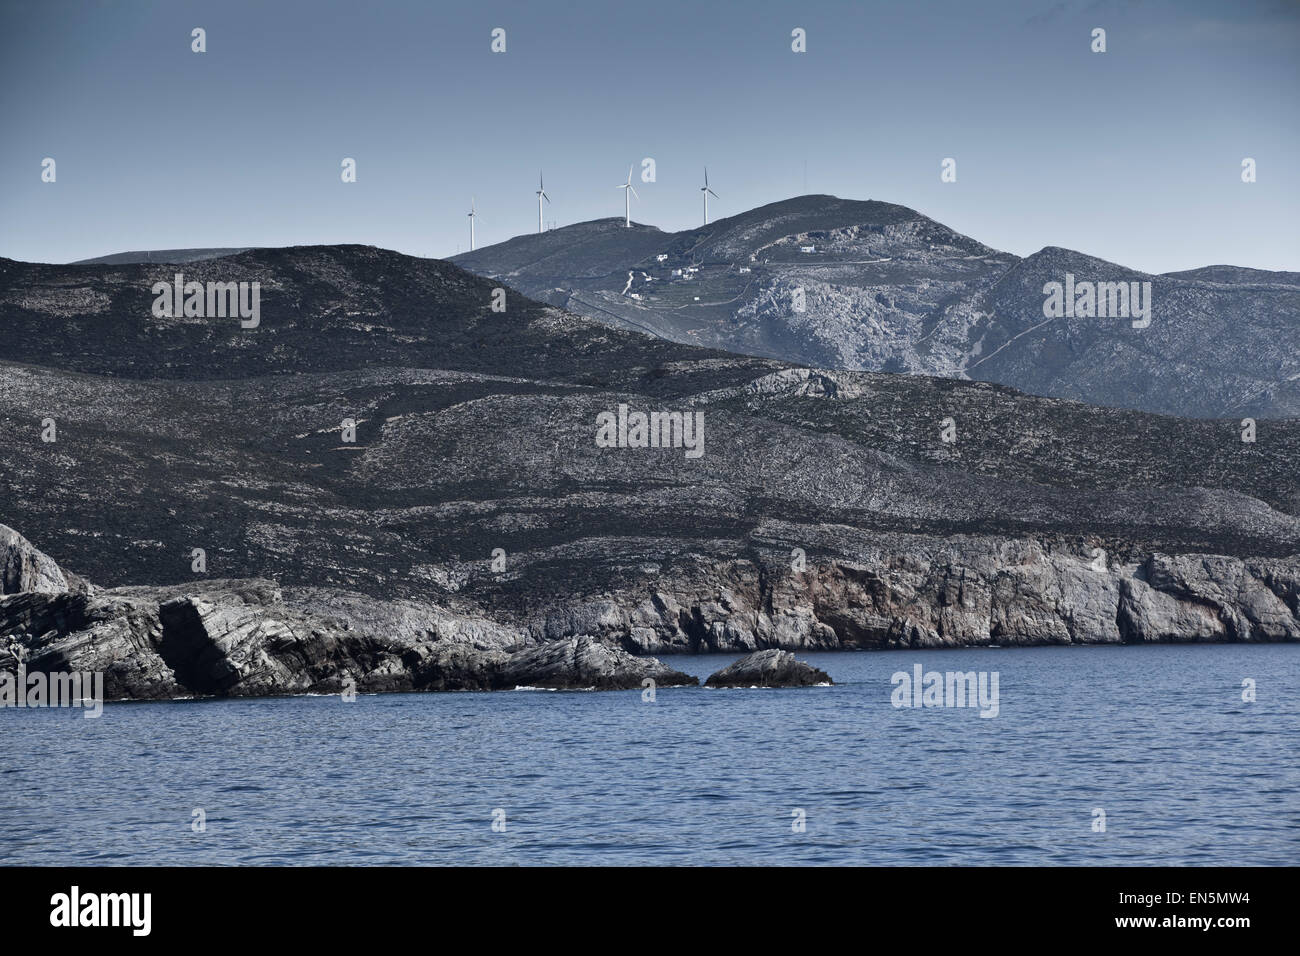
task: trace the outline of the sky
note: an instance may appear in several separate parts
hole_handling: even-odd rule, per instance
[[[622,182],[634,167],[633,220],[671,231],[700,225],[702,168],[709,167],[713,220],[807,192],[906,205],[995,248],[1026,256],[1048,245],[1067,247],[1151,273],[1225,264],[1300,271],[1300,0],[1107,0],[850,2],[737,0],[602,2],[187,0],[0,0],[0,257],[54,263],[134,249],[364,242],[419,256],[446,257],[468,249],[470,197],[476,203],[479,247],[536,230],[539,169],[551,200],[545,217],[559,225],[623,214]],[[341,182],[342,159],[356,160],[357,182]],[[1241,162],[1255,159],[1257,181],[1242,183]],[[1092,52],[1093,29],[1106,30],[1106,53]],[[206,30],[206,53],[191,51],[195,27]],[[793,29],[806,30],[806,53],[791,50]],[[940,181],[945,158],[956,160],[956,182]],[[495,28],[505,29],[505,53],[490,49]],[[55,182],[41,181],[45,158],[55,159]],[[654,159],[655,181],[640,178],[646,158]]]

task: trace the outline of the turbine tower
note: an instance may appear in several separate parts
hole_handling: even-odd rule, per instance
[[[709,186],[708,182],[707,165],[704,169],[704,185],[700,187],[703,198],[703,219],[704,225],[708,225],[708,196],[712,195],[716,198],[720,198]]]
[[[639,201],[639,196],[631,184],[632,166],[630,166],[626,183],[615,187],[625,190],[625,226],[630,228],[630,196],[635,195]]]
[[[544,231],[543,220],[543,198],[547,203],[551,202],[544,189],[544,183],[541,172],[539,170],[539,190],[537,191],[538,203],[539,228],[538,230],[539,234]]]
[[[470,252],[474,251],[475,247],[475,224],[476,214],[474,202],[474,196],[471,199],[471,212],[467,214],[470,221]]]

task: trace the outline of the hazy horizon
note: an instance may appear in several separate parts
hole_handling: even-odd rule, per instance
[[[741,11],[670,1],[648,10],[577,2],[561,17],[529,4],[305,3],[0,0],[0,104],[7,132],[0,146],[0,255],[26,261],[67,262],[133,250],[359,243],[437,259],[468,251],[468,210],[475,197],[479,248],[536,231],[539,168],[552,201],[545,218],[561,226],[623,214],[620,184],[634,165],[632,220],[670,232],[699,227],[703,166],[719,198],[710,200],[711,220],[803,194],[902,204],[996,249],[1024,256],[1057,245],[1153,274],[1221,265],[1300,272],[1299,121],[1293,98],[1300,85],[1300,5],[1279,0],[1236,3],[1106,0],[970,5],[951,0],[895,5],[755,2]],[[1094,27],[1106,29],[1107,52],[1089,50]],[[357,182],[339,179],[344,157],[357,160]],[[491,53],[492,29],[506,29],[506,53]],[[940,182],[941,161],[957,161],[957,182]],[[807,30],[807,53],[792,52],[790,32]],[[194,27],[206,29],[206,53],[190,50]],[[1245,157],[1257,161],[1258,181],[1240,181]],[[40,180],[45,156],[58,163],[55,183]],[[656,182],[639,178],[646,157],[655,160]]]

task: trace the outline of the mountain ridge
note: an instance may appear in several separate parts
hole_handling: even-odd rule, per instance
[[[1297,274],[1219,266],[1161,274],[1148,273],[1052,244],[1022,258],[984,245],[906,206],[818,195],[784,200],[679,233],[639,233],[635,247],[599,247],[600,233],[565,246],[582,224],[460,254],[450,260],[480,274],[506,281],[533,297],[620,328],[634,328],[674,341],[825,368],[918,373],[999,381],[1031,393],[1180,416],[1278,418],[1300,416],[1300,353],[1284,345],[1300,327],[1300,285]],[[1122,316],[1048,322],[1043,310],[1046,282],[1065,282],[1069,273],[1082,282],[1151,282],[1152,324],[1134,329]]]

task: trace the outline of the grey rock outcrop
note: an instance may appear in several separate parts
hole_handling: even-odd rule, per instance
[[[625,651],[596,642],[592,638],[583,636],[546,643],[512,655],[502,667],[503,686],[610,690],[640,688],[647,679],[662,687],[698,684],[698,679],[667,667],[656,660],[635,657]]]
[[[422,609],[409,602],[381,603],[361,595],[315,589],[286,598],[278,585],[266,579],[212,580],[189,586],[70,590],[47,572],[25,579],[46,589],[0,595],[0,670],[13,671],[20,663],[30,672],[101,671],[108,699],[162,699],[193,696],[264,696],[308,693],[494,690],[519,686],[605,690],[640,687],[648,677],[661,686],[696,684],[697,679],[584,636],[526,648],[527,632],[435,608]],[[0,525],[0,532],[22,541],[12,530]],[[24,553],[38,553],[23,541]]]
[[[710,675],[704,685],[710,687],[800,687],[830,684],[832,680],[827,673],[795,658],[792,652],[775,649],[768,649],[755,652]]]
[[[21,534],[6,526],[0,524],[0,595],[28,592],[47,593],[61,593],[84,585],[75,575],[70,578],[54,560],[33,546]]]
[[[431,689],[489,689],[505,653],[453,642],[439,643],[434,635],[404,636],[374,620],[359,628],[347,619],[323,617],[284,603],[279,587],[269,580],[205,581],[195,587],[130,587],[85,594],[23,594],[0,597],[0,670],[22,662],[29,671],[97,671],[105,674],[105,695],[111,699],[161,699],[191,696],[258,696],[313,693],[404,691]]]

